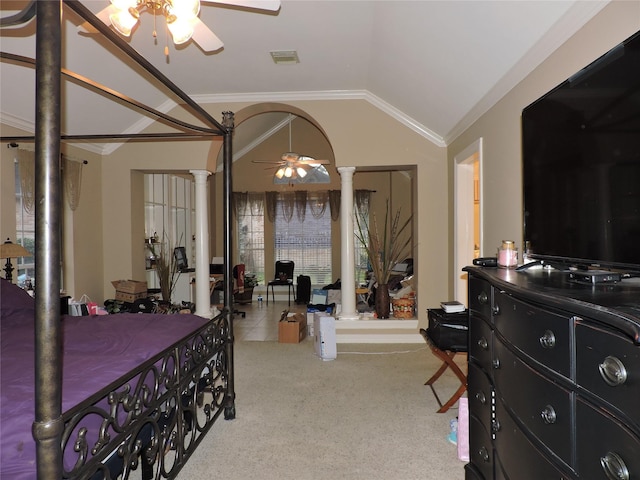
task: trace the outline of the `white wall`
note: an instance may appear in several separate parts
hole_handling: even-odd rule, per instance
[[[448,149],[449,169],[452,178],[454,158],[475,141],[482,137],[483,143],[483,196],[481,205],[483,210],[483,247],[482,256],[493,256],[502,239],[514,239],[521,253],[523,238],[521,147],[521,115],[522,109],[631,35],[640,30],[640,1],[612,1],[593,19],[543,62],[536,69],[463,133],[450,144]],[[449,192],[449,205],[453,206],[453,187],[451,182]]]

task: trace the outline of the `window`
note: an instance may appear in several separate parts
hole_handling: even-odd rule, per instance
[[[331,217],[328,211],[318,217],[314,217],[311,202],[306,204],[306,211],[302,221],[296,213],[290,216],[289,222],[281,212],[285,211],[285,200],[279,195],[277,202],[277,212],[275,222],[275,260],[293,260],[295,264],[294,275],[302,274],[310,276],[312,284],[319,285],[330,284],[332,280],[331,262],[332,258],[331,227]]]
[[[145,240],[151,242],[156,241],[161,244],[146,250],[147,282],[150,288],[160,287],[154,267],[154,260],[153,251],[157,254],[163,250],[171,255],[175,247],[184,247],[186,261],[189,267],[195,266],[195,251],[193,237],[194,227],[194,183],[191,179],[176,175],[156,174],[144,174],[145,202]]]
[[[355,273],[356,277],[355,279],[358,285],[362,285],[367,283],[367,273],[371,270],[365,244],[361,243],[358,224],[363,226],[368,225],[369,220],[368,213],[364,214],[357,208],[353,210],[358,217],[358,219],[354,221],[354,244],[355,266]]]
[[[240,208],[237,214],[238,240],[238,263],[243,263],[245,266],[245,274],[255,274],[257,282],[265,284],[265,266],[264,253],[265,249],[264,238],[264,202],[263,198],[253,198],[246,204],[246,208]]]
[[[17,259],[17,264],[16,273],[14,273],[14,280],[19,285],[24,287],[26,281],[35,277],[35,237],[35,213],[33,208],[30,213],[25,210],[22,191],[19,162],[15,161],[15,194],[16,216],[16,237],[15,242],[25,247],[33,255],[29,257],[22,257]]]
[[[360,232],[360,226],[365,232],[369,223],[369,214],[371,198],[371,191],[367,190],[356,190],[354,193],[354,199],[355,203],[354,208],[354,242],[355,268],[356,282],[360,285],[367,284],[369,274],[371,268],[365,244],[361,240],[364,232]]]

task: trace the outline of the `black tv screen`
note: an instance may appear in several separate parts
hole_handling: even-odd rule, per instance
[[[581,268],[598,267],[640,271],[640,31],[523,110],[522,116],[524,239],[530,257],[550,264]]]

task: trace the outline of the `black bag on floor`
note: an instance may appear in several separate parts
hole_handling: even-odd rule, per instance
[[[308,304],[310,300],[311,296],[311,280],[309,276],[299,275],[297,278],[297,285],[295,303],[298,304]]]

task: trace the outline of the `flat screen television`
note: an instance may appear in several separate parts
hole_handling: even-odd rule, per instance
[[[528,257],[556,267],[582,269],[599,268],[640,272],[640,32],[638,32],[524,109],[522,115],[524,239]]]

